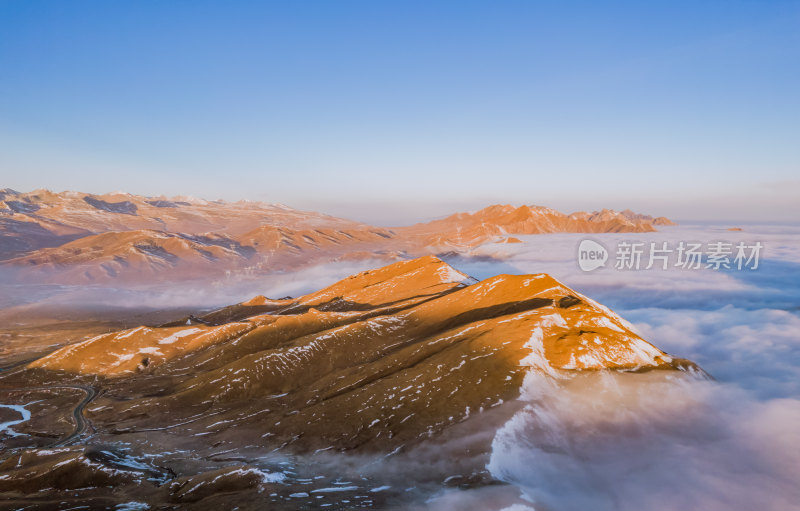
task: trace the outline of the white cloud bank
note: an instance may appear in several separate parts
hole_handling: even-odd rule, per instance
[[[695,360],[717,381],[692,381],[662,373],[638,374],[584,375],[557,388],[538,378],[529,379],[525,388],[532,401],[496,434],[489,468],[494,475],[518,487],[536,510],[681,510],[685,509],[781,511],[800,508],[800,277],[800,231],[796,227],[750,226],[743,232],[730,232],[718,226],[665,228],[660,233],[591,236],[610,246],[623,239],[646,241],[761,241],[765,246],[761,267],[757,271],[666,270],[619,271],[609,268],[585,274],[576,266],[576,248],[584,235],[525,236],[521,245],[486,245],[473,251],[472,257],[454,261],[460,268],[483,277],[499,272],[518,273],[546,272],[611,307],[635,325],[645,339],[674,355]]]
[[[800,399],[757,400],[734,386],[710,382],[682,380],[661,372],[645,374],[595,374],[579,377],[556,390],[542,381],[529,382],[536,397],[496,434],[489,468],[494,475],[517,486],[537,510],[581,510],[610,511],[702,509],[706,511],[759,510],[781,511],[795,509],[800,499],[800,446],[796,439],[800,424]]]

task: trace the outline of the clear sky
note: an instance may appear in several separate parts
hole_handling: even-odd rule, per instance
[[[680,219],[797,219],[800,215],[800,1],[769,0],[585,2],[565,1],[299,1],[81,1],[0,0],[0,187],[101,192],[120,190],[147,195],[179,195],[278,202],[390,225],[495,203],[542,204],[565,210],[627,207]]]

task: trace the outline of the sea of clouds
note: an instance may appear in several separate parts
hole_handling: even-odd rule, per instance
[[[625,234],[563,234],[522,236],[519,244],[491,243],[446,258],[453,266],[479,279],[501,274],[549,273],[570,287],[612,308],[633,324],[642,337],[668,353],[696,362],[714,378],[681,377],[666,373],[634,374],[591,374],[556,382],[530,375],[523,391],[525,406],[496,432],[488,468],[494,476],[509,483],[518,497],[512,500],[507,487],[466,491],[447,491],[430,499],[425,509],[506,509],[510,511],[633,510],[744,510],[782,511],[800,508],[800,225],[747,225],[740,231],[728,231],[725,226],[699,225],[661,227],[657,233]],[[646,269],[646,253],[640,270],[615,268],[615,250],[620,242],[663,243],[674,249],[681,242],[720,242],[762,244],[758,269],[686,269],[674,266]],[[202,292],[230,301],[263,292],[273,297],[301,295],[362,270],[385,265],[385,260],[336,262],[289,273],[220,284],[218,289],[203,288]],[[577,261],[578,245],[586,238],[602,243],[611,253],[605,267],[589,272],[581,271]],[[197,295],[190,289],[177,288],[161,297],[165,303]]]
[[[532,375],[525,381],[522,409],[496,431],[488,470],[511,486],[465,491],[447,491],[434,497],[419,509],[504,509],[508,511],[641,510],[671,511],[680,509],[785,511],[800,508],[800,225],[747,225],[740,231],[727,231],[726,226],[698,225],[659,228],[657,233],[625,234],[562,234],[522,236],[519,244],[490,243],[445,259],[458,269],[480,279],[500,274],[548,273],[575,290],[605,304],[633,324],[642,337],[672,355],[695,361],[714,378],[709,380],[663,373],[637,374],[587,374],[571,380],[549,381]],[[192,285],[170,286],[143,295],[140,291],[75,289],[62,295],[73,301],[80,292],[122,305],[142,304],[144,296],[154,308],[180,304],[208,307],[233,303],[261,293],[273,297],[303,295],[361,270],[383,266],[384,260],[332,262],[295,272]],[[613,249],[622,241],[676,245],[681,242],[705,242],[762,243],[758,269],[660,269],[616,270]],[[612,253],[605,267],[589,272],[582,271],[577,264],[578,245],[587,237],[602,244]]]
[[[674,247],[681,241],[763,243],[758,269],[662,269],[615,270],[613,254],[603,269],[584,273],[577,265],[577,249],[584,235],[525,236],[521,244],[487,244],[451,262],[479,278],[498,273],[549,273],[568,285],[610,307],[633,324],[644,338],[671,354],[698,362],[714,379],[709,380],[658,373],[585,375],[570,381],[550,382],[531,375],[522,394],[528,404],[500,429],[495,437],[489,469],[495,476],[516,486],[527,503],[515,509],[558,510],[669,510],[690,509],[719,510],[800,510],[800,229],[795,226],[749,226],[739,233],[717,226],[699,225],[661,228],[659,233],[591,235],[611,250],[621,241],[664,242]]]

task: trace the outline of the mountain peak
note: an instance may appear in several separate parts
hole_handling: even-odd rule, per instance
[[[420,258],[400,261],[377,269],[360,272],[319,291],[305,296],[301,300],[301,304],[320,306],[335,301],[343,301],[362,304],[377,305],[398,301],[417,299],[472,284],[477,280],[457,270],[434,255],[429,255]]]
[[[286,298],[272,300],[259,296],[247,302],[181,323],[177,322],[160,328],[142,327],[103,335],[59,350],[33,363],[30,367],[120,377],[155,368],[197,354],[208,366],[219,367],[227,360],[236,367],[248,368],[248,356],[274,349],[279,339],[298,339],[288,346],[317,346],[316,341],[337,339],[329,348],[328,356],[339,357],[351,352],[350,342],[373,349],[392,340],[386,335],[408,336],[407,343],[457,332],[477,331],[473,335],[519,339],[519,347],[509,347],[504,356],[516,358],[512,367],[529,354],[523,346],[529,341],[531,329],[547,327],[540,363],[542,367],[560,369],[585,369],[655,367],[670,365],[670,357],[642,340],[622,318],[569,288],[547,274],[519,275],[500,275],[478,282],[434,256],[430,255],[355,274],[321,290],[296,299]],[[242,337],[230,346],[227,341]],[[344,358],[342,364],[355,363]]]

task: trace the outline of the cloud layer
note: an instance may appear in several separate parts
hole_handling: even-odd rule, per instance
[[[800,498],[800,366],[800,232],[796,227],[752,226],[745,232],[729,232],[719,227],[697,226],[665,229],[658,233],[635,235],[602,235],[594,237],[609,247],[624,239],[661,242],[730,240],[761,241],[765,246],[760,268],[754,271],[670,270],[619,271],[609,267],[585,274],[575,264],[576,248],[583,235],[528,236],[521,245],[481,246],[461,265],[482,277],[497,272],[547,272],[612,308],[634,324],[644,338],[672,354],[696,361],[716,379],[710,382],[659,374],[586,375],[556,385],[531,375],[526,384],[527,405],[496,434],[489,468],[494,475],[516,486],[536,510],[662,510],[697,509],[712,510],[794,510]]]
[[[496,435],[489,467],[494,475],[517,486],[536,509],[621,511],[645,509],[667,511],[688,509],[719,510],[788,510],[800,502],[800,445],[795,441],[800,419],[800,401],[793,399],[756,400],[734,386],[679,378],[664,373],[587,375],[553,388],[550,383],[535,379],[528,381],[531,403],[513,417]]]

